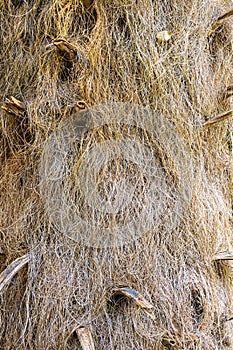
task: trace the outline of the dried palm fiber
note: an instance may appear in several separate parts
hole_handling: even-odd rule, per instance
[[[85,1],[3,1],[0,5],[0,49],[1,119],[0,241],[1,272],[16,259],[28,253],[30,257],[28,267],[24,266],[1,292],[0,349],[82,349],[76,331],[83,328],[90,329],[96,349],[232,349],[232,269],[228,260],[213,260],[222,252],[232,251],[232,165],[231,118],[212,123],[207,121],[232,110],[232,100],[228,93],[232,84],[232,15],[223,15],[232,11],[233,3],[229,0],[192,0],[156,1],[143,0]],[[105,215],[101,222],[104,234],[136,216],[138,226],[150,223],[146,230],[128,238],[116,242],[102,239],[101,244],[89,244],[83,229],[78,231],[76,218],[80,216],[84,196],[92,179],[90,174],[83,189],[79,182],[79,168],[86,174],[85,155],[90,157],[90,164],[99,166],[98,183],[90,192],[98,191],[107,205],[106,191],[112,189],[110,200],[115,201],[114,186],[126,201],[128,188],[138,189],[119,217]],[[134,299],[114,292],[124,287],[141,294],[154,308],[152,318]],[[95,213],[85,204],[81,216],[95,225]],[[158,42],[156,34],[165,30],[172,36],[167,42]],[[127,156],[127,161],[112,157],[115,149]],[[17,113],[17,100],[25,105],[24,113]],[[148,197],[151,206],[147,216],[143,211]],[[144,167],[150,170],[149,176],[142,166],[143,156],[149,154]],[[155,197],[148,196],[148,185],[152,183]],[[148,116],[149,129],[139,123]],[[9,103],[14,104],[13,113],[9,113]],[[154,184],[150,164],[155,170]],[[93,115],[92,128],[87,123]],[[97,231],[97,238],[101,240],[101,230]],[[100,117],[109,123],[101,125]],[[129,151],[122,140],[127,140]],[[87,132],[81,133],[83,125]],[[58,156],[54,162],[52,155]],[[149,162],[153,155],[154,163]],[[113,124],[109,119],[112,114]]]

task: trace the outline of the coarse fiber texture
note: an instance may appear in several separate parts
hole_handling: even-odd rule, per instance
[[[232,267],[230,261],[214,260],[216,254],[232,250],[232,199],[233,181],[231,112],[232,107],[233,65],[232,52],[233,24],[233,0],[100,0],[90,1],[72,0],[2,0],[0,4],[0,101],[2,106],[0,132],[0,273],[16,259],[29,253],[29,263],[18,272],[1,292],[0,333],[0,348],[4,350],[81,349],[76,330],[81,327],[90,329],[96,349],[133,350],[171,349],[182,350],[220,350],[233,349]],[[130,298],[113,294],[122,287],[138,291],[153,307],[153,317]],[[219,115],[230,117],[213,123],[207,121]]]

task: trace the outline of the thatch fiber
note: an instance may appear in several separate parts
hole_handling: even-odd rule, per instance
[[[135,349],[220,350],[233,349],[232,256],[233,249],[232,218],[233,167],[232,160],[232,72],[233,2],[229,0],[140,0],[85,1],[49,0],[2,0],[0,4],[0,98],[1,105],[0,146],[0,298],[1,302],[0,325],[0,348],[5,350],[100,349],[128,350]]]

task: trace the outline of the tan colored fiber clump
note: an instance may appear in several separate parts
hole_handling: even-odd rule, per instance
[[[5,350],[20,349],[81,349],[86,346],[97,349],[129,350],[133,349],[224,350],[233,348],[232,261],[223,257],[232,256],[232,109],[232,10],[232,0],[177,0],[169,1],[135,0],[90,1],[40,0],[26,1],[2,0],[0,6],[0,101],[1,107],[0,144],[0,272],[4,287],[0,291],[0,348]],[[155,36],[165,28],[173,36],[162,45]],[[12,262],[25,255],[28,259],[20,266]],[[150,305],[149,310],[141,305]]]

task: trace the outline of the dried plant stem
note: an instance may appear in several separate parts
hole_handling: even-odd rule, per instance
[[[29,254],[26,254],[19,258],[18,258],[11,263],[0,275],[0,292],[2,291],[7,284],[15,275],[21,268],[29,262],[30,258],[29,259]]]
[[[10,114],[21,117],[23,116],[26,109],[26,107],[24,103],[15,98],[16,97],[11,96],[8,100],[8,97],[5,102],[1,107],[3,110],[9,114]]]
[[[233,9],[231,9],[231,10],[227,12],[220,16],[216,19],[215,20],[213,24],[210,33],[209,31],[209,35],[210,35],[223,24],[227,19],[233,15]]]
[[[203,126],[211,126],[223,121],[227,119],[228,119],[233,116],[233,110],[229,110],[231,111],[228,111],[222,114],[218,115],[214,117],[213,117],[204,123]]]

